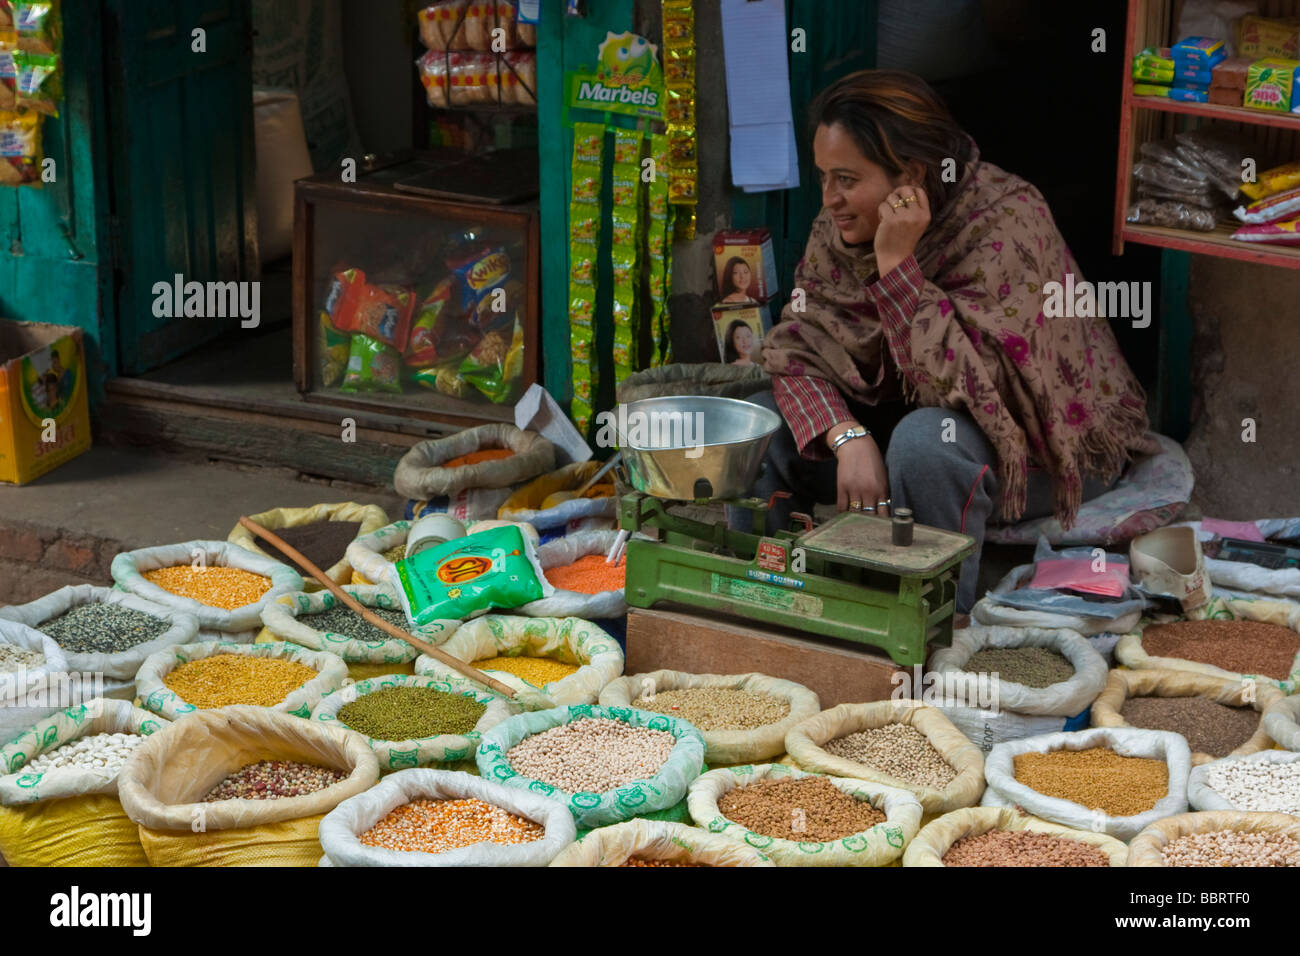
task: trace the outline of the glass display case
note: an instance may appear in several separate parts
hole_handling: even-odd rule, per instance
[[[514,400],[539,377],[538,310],[538,220],[536,203],[493,204],[442,198],[428,193],[457,188],[454,170],[441,177],[436,164],[408,161],[377,169],[359,170],[356,183],[341,183],[338,172],[311,177],[296,183],[294,270],[294,375],[304,399],[462,424],[512,420]]]

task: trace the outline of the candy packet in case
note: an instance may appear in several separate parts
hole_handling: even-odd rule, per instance
[[[394,562],[394,575],[397,593],[408,619],[417,626],[441,619],[467,619],[495,609],[511,609],[552,595],[555,589],[547,582],[532,543],[515,525],[492,528],[419,551],[415,556]]]

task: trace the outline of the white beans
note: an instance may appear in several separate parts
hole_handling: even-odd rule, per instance
[[[507,758],[512,768],[519,774],[539,780],[571,793],[598,793],[614,789],[630,782],[651,777],[663,766],[677,741],[672,734],[605,718],[582,718],[525,738],[508,751]]]
[[[1248,811],[1278,812],[1300,816],[1300,761],[1286,763],[1234,760],[1221,763],[1207,771],[1206,780],[1208,786],[1229,801],[1237,810]]]
[[[17,672],[22,670],[34,668],[44,664],[45,659],[41,652],[27,649],[6,643],[0,643],[0,674]]]
[[[76,739],[54,750],[41,755],[28,762],[23,769],[24,772],[43,773],[58,769],[94,770],[108,774],[114,774],[119,771],[129,755],[145,739],[139,735],[124,733],[101,733]]]

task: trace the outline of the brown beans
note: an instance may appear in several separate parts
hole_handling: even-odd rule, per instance
[[[1179,733],[1186,738],[1192,751],[1219,757],[1226,756],[1248,741],[1258,728],[1260,714],[1251,707],[1231,707],[1200,697],[1153,697],[1129,697],[1120,708],[1120,716],[1131,726]]]
[[[1280,625],[1246,620],[1201,620],[1149,625],[1142,633],[1142,646],[1148,655],[1181,659],[1212,665],[1229,671],[1247,674],[1258,674],[1281,681],[1288,677],[1300,647],[1300,633]]]
[[[1163,761],[1149,758],[1123,757],[1110,748],[1095,747],[1079,751],[1058,750],[1047,753],[1027,753],[1014,756],[1014,776],[1017,781],[1044,795],[1074,802],[1091,809],[1099,809],[1111,816],[1131,816],[1152,809],[1158,801],[1168,794],[1168,769]]]
[[[212,802],[230,799],[276,799],[306,795],[326,788],[345,779],[348,774],[331,768],[295,761],[260,761],[248,765],[227,776],[206,795],[203,802]]]
[[[1183,867],[1300,867],[1300,841],[1283,834],[1271,833],[1253,833],[1224,830],[1182,836],[1173,840],[1163,849],[1162,854],[1167,865]]]
[[[1044,647],[1029,646],[1006,648],[985,648],[974,653],[965,664],[964,671],[972,673],[998,674],[999,679],[1034,688],[1042,688],[1068,680],[1075,674],[1074,668],[1068,659],[1056,651]]]
[[[718,800],[719,810],[724,817],[762,835],[788,840],[807,842],[827,842],[867,830],[886,821],[886,815],[865,801],[860,801],[837,788],[825,777],[809,776],[795,779],[765,780],[729,790]]]
[[[941,858],[945,866],[960,867],[1109,867],[1108,857],[1098,848],[1077,840],[1029,831],[991,830],[981,835],[964,837],[956,841]]]

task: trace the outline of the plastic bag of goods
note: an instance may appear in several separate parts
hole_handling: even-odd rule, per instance
[[[498,516],[505,520],[528,522],[541,531],[562,528],[572,521],[590,518],[614,518],[617,514],[617,500],[612,477],[591,487],[580,497],[575,496],[577,491],[601,469],[603,462],[592,460],[572,463],[535,479],[512,494],[500,507]]]
[[[323,695],[342,686],[347,677],[347,664],[335,654],[312,651],[291,643],[282,642],[246,645],[223,642],[202,642],[170,648],[148,658],[137,676],[137,690],[144,707],[173,721],[205,710],[235,705],[257,706],[307,719]]]
[[[609,566],[604,560],[619,532],[611,531],[578,531],[547,542],[538,548],[538,561],[555,590],[551,596],[519,607],[518,613],[539,617],[577,617],[589,620],[600,620],[621,617],[628,612],[624,592],[626,562]]]
[[[302,577],[289,566],[228,542],[197,540],[183,543],[146,548],[117,554],[111,562],[111,575],[120,588],[155,604],[195,616],[199,623],[198,639],[212,638],[245,643],[253,641],[261,625],[260,616],[263,608],[282,594],[305,589]]]
[[[47,625],[54,625],[70,671],[103,674],[105,678],[133,683],[137,672],[147,656],[171,646],[193,642],[200,624],[194,615],[148,601],[135,595],[105,587],[74,585],[64,587],[29,603],[0,609],[0,618],[14,620],[38,630]]]
[[[484,670],[503,683],[522,692],[517,702],[528,709],[595,703],[604,687],[623,673],[624,655],[616,640],[598,626],[581,618],[537,618],[491,615],[466,622],[439,648],[450,656]],[[458,672],[426,655],[418,656],[415,667],[417,674],[436,677],[454,683],[468,680]]]
[[[80,675],[68,675],[66,656],[56,642],[42,633],[16,621],[0,619],[0,743],[6,743],[40,720],[69,706],[81,703]],[[76,700],[64,699],[66,694],[77,696]]]
[[[1091,720],[1094,727],[1132,727],[1122,712],[1126,703],[1133,699],[1148,698],[1193,698],[1211,712],[1196,719],[1194,715],[1182,712],[1168,713],[1156,717],[1168,726],[1147,728],[1168,730],[1184,734],[1188,739],[1193,767],[1228,756],[1243,756],[1271,748],[1273,743],[1263,725],[1262,714],[1272,705],[1284,699],[1282,693],[1273,686],[1253,681],[1232,681],[1186,671],[1116,669],[1111,671],[1105,688],[1091,707]],[[1216,738],[1228,728],[1223,712],[1213,705],[1250,710],[1255,714],[1256,725],[1253,731],[1242,731],[1243,739],[1227,753],[1210,753],[1196,747],[1203,734]]]
[[[361,736],[339,727],[300,719],[263,707],[234,706],[200,713],[164,728],[135,750],[118,777],[119,798],[128,817],[138,825],[141,843],[151,866],[315,866],[322,854],[317,830],[325,815],[342,801],[373,786],[379,778],[378,760]],[[272,797],[244,797],[244,793],[280,794]]]
[[[390,575],[394,561],[404,558],[409,530],[413,522],[409,520],[399,520],[359,537],[349,544],[346,551],[346,557],[352,568],[351,583],[355,585],[374,585],[391,581]]]
[[[609,707],[630,707],[668,714],[691,722],[703,735],[706,746],[705,761],[713,766],[760,762],[784,754],[787,731],[818,712],[821,704],[815,692],[795,682],[755,673],[732,675],[700,675],[666,669],[615,679],[600,692],[599,703]]]
[[[1162,615],[1143,619],[1138,629],[1121,637],[1114,652],[1119,663],[1133,669],[1165,669],[1192,672],[1238,682],[1247,677],[1275,685],[1286,695],[1300,690],[1300,613],[1300,604],[1271,600],[1245,600],[1216,596],[1203,606],[1180,617]]]
[[[416,444],[401,458],[394,472],[394,487],[399,494],[412,499],[425,499],[455,495],[465,489],[499,489],[512,487],[531,480],[555,468],[555,446],[537,433],[520,430],[511,424],[493,423],[463,430],[442,438],[423,441]]]
[[[284,641],[312,650],[334,654],[346,661],[349,678],[359,680],[395,673],[414,674],[414,661],[420,652],[411,644],[379,630],[327,591],[313,593],[299,592],[281,596],[262,611],[264,628],[256,643]],[[438,621],[418,627],[410,626],[392,588],[385,586],[350,586],[343,589],[348,595],[404,631],[431,644],[440,644],[460,625],[457,621]]]
[[[118,798],[118,773],[132,749],[168,722],[123,700],[96,699],[44,718],[0,749],[0,856],[13,866],[148,866],[136,826],[124,813]]]
[[[1122,867],[1126,865],[1128,849],[1123,842],[1105,834],[1082,831],[1035,818],[1008,807],[969,807],[947,813],[923,827],[908,847],[903,858],[903,867],[941,867],[955,864],[944,863],[944,858],[957,842],[966,838],[977,838],[993,831],[1039,834],[1059,840],[1068,840],[1100,853],[1099,857],[1089,854],[1100,865]],[[954,865],[985,866],[1034,866],[1069,865],[1060,861],[1060,849],[1039,848],[1038,852],[1045,853],[1057,862],[1016,862],[1013,848],[995,845],[980,849],[986,862],[970,862]]]
[[[481,777],[516,788],[542,794],[567,806],[578,828],[598,827],[674,807],[703,768],[704,741],[698,730],[685,721],[644,711],[588,705],[575,705],[513,716],[485,733],[476,758]]]
[[[1248,755],[1228,757],[1193,767],[1188,779],[1188,801],[1192,811],[1229,810],[1247,812],[1278,812],[1300,817],[1300,753],[1277,750],[1266,750]]]
[[[781,764],[765,764],[712,770],[698,777],[689,790],[688,807],[696,826],[759,850],[779,866],[885,866],[897,861],[919,829],[923,812],[919,801],[909,792],[863,780],[812,774]]]
[[[508,700],[464,684],[454,685],[436,678],[395,674],[356,682],[324,696],[312,712],[312,720],[337,723],[363,735],[378,757],[382,772],[473,759],[484,733],[520,710]],[[397,727],[408,729],[405,736],[394,737]],[[362,707],[353,706],[359,699]]]
[[[913,793],[927,814],[942,813],[977,804],[984,790],[984,758],[979,749],[938,709],[913,700],[892,700],[860,704],[843,704],[804,719],[787,732],[783,745],[790,758],[805,771],[864,780]],[[923,742],[905,730],[883,730],[897,723],[925,737]]]
[[[996,745],[985,761],[986,788],[981,806],[1015,806],[1032,815],[1076,829],[1103,832],[1126,842],[1155,820],[1186,811],[1190,752],[1185,738],[1175,733],[1129,728],[1097,728],[1075,732],[1050,734]]]
[[[1300,866],[1300,818],[1282,813],[1254,813],[1220,810],[1185,813],[1157,820],[1130,841],[1128,867],[1209,866]],[[1253,839],[1248,843],[1240,839],[1247,836]]]
[[[380,506],[344,502],[332,504],[319,504],[304,508],[278,508],[250,516],[251,520],[279,536],[324,571],[328,578],[338,584],[351,583],[352,568],[346,557],[346,549],[353,539],[381,528],[389,522],[387,516]],[[256,536],[242,524],[236,524],[228,536],[228,540],[250,551],[267,556],[297,569],[297,565],[271,545]],[[308,591],[322,590],[322,584],[307,576],[304,580],[304,589]],[[298,536],[321,535],[316,541]],[[347,532],[336,532],[343,527]]]
[[[320,841],[325,854],[320,865],[353,867],[374,866],[446,866],[543,867],[575,839],[575,824],[565,806],[544,796],[509,787],[465,773],[425,769],[408,769],[389,775],[376,786],[339,804],[320,824]],[[437,827],[429,825],[438,820],[455,822],[453,826]]]
[[[1293,695],[1276,702],[1267,709],[1262,720],[1262,727],[1279,746],[1289,751],[1300,752],[1300,696]]]
[[[1039,734],[1087,727],[1086,710],[1106,683],[1107,663],[1085,637],[1071,630],[1029,627],[975,626],[955,631],[951,647],[937,649],[928,665],[946,689],[951,684],[964,692],[937,705],[966,736],[987,753],[997,743]],[[1018,668],[1009,674],[990,670],[977,662],[1009,652],[1038,656],[1026,662],[1005,661],[1001,664]],[[1028,678],[1030,672],[1035,677],[1026,684],[1008,677]],[[1056,677],[1064,678],[1043,686],[1032,686]],[[974,657],[978,669],[967,671]]]
[[[771,867],[776,865],[759,851],[728,838],[686,824],[656,820],[634,819],[621,823],[596,829],[569,846],[550,862],[552,867],[687,866],[734,867]]]

